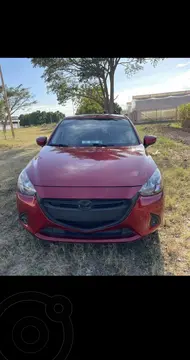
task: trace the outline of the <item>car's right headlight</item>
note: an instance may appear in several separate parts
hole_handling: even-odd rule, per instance
[[[161,174],[158,168],[154,171],[153,175],[148,179],[148,181],[141,187],[140,191],[139,191],[142,196],[149,196],[154,195],[162,191],[163,189],[163,184]]]
[[[17,184],[18,189],[22,194],[30,196],[34,196],[36,193],[36,191],[33,185],[29,179],[25,169],[24,169],[19,176]]]

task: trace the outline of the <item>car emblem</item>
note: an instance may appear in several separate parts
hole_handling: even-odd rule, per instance
[[[82,210],[88,210],[92,208],[92,202],[89,200],[80,200],[78,203],[78,208],[80,208]]]

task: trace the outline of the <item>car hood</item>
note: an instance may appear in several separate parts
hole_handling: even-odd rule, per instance
[[[157,166],[150,155],[147,154],[142,143],[141,145],[130,147],[119,147],[101,148],[95,147],[81,148],[64,148],[48,146],[43,147],[39,153],[28,165],[26,169],[29,177],[34,186],[48,186],[91,187],[100,187],[111,186],[115,187],[128,186],[136,186],[143,185],[153,173]]]

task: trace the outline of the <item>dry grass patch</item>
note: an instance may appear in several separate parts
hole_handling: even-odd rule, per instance
[[[24,128],[14,129],[15,133],[15,139],[12,138],[12,135],[11,130],[8,130],[6,134],[6,138],[5,140],[4,135],[3,131],[0,131],[0,149],[7,149],[29,147],[27,146],[35,145],[35,139],[39,136],[48,136],[51,134],[52,130],[55,126],[55,124],[50,124],[52,125],[45,125],[41,127],[40,126]]]
[[[161,245],[164,255],[166,268],[171,272],[175,274],[190,274],[190,247],[189,249],[190,214],[190,147],[177,141],[172,140],[163,136],[159,136],[159,134],[162,130],[158,130],[158,125],[149,128],[142,126],[137,127],[143,137],[145,131],[159,137],[155,146],[150,147],[148,151],[153,157],[160,169],[163,175],[165,191],[165,211],[164,224],[160,231]]]

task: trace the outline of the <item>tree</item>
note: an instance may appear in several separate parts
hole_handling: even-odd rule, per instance
[[[49,90],[56,93],[59,104],[64,104],[67,100],[72,99],[87,98],[95,101],[102,106],[102,101],[104,105],[104,109],[110,113],[113,113],[114,109],[114,100],[117,100],[114,96],[114,87],[115,73],[118,66],[123,66],[127,76],[131,76],[137,72],[143,69],[143,65],[150,61],[155,66],[160,59],[156,58],[129,58],[125,59],[119,58],[32,58],[31,61],[34,67],[38,66],[44,68],[43,78],[47,84]],[[101,88],[101,93],[98,91],[94,92],[94,88],[98,90]]]
[[[44,112],[46,111],[40,112],[38,109],[38,111],[27,114],[21,114],[19,117],[20,122],[20,126],[22,126],[41,125],[45,123],[47,124],[53,122],[53,123],[57,123],[61,120],[64,119],[65,115],[58,111],[54,112]]]
[[[11,116],[12,115],[17,111],[28,107],[34,104],[36,104],[36,102],[33,97],[33,96],[28,88],[24,88],[22,84],[21,84],[16,87],[7,87],[6,85],[6,89],[8,100],[10,112]],[[0,88],[0,101],[4,101],[3,96],[3,90],[1,86]],[[6,110],[5,112],[4,131],[6,131],[6,125],[8,117],[7,118]]]
[[[4,101],[2,100],[0,100],[0,121],[2,121],[4,119],[5,113]]]
[[[189,128],[190,130],[190,103],[185,104],[181,105],[178,108],[178,115],[179,119],[181,122],[182,128],[188,129],[186,128]]]
[[[77,107],[76,115],[83,114],[100,114],[104,112],[104,108],[102,103],[102,106],[98,104],[98,103],[93,100],[86,98],[81,98],[81,99],[79,102],[78,109]],[[121,114],[122,109],[118,103],[114,103],[114,112],[118,114]]]
[[[90,99],[84,98],[82,98],[80,104],[78,108],[77,107],[76,115],[83,114],[94,114],[103,113],[103,107],[99,105],[99,104],[94,101]]]
[[[114,105],[114,112],[118,113],[116,114],[121,114],[122,110],[122,108],[119,104],[115,102]]]
[[[93,95],[96,99],[96,97],[99,91],[99,96],[101,99],[101,88],[95,87],[93,90],[93,87],[86,88],[86,97],[82,97],[77,100],[79,101],[76,101],[78,105],[76,113],[76,115],[81,114],[90,114],[103,113],[104,107],[103,98],[102,101],[98,102],[92,99]],[[89,99],[87,96],[90,95]]]
[[[4,125],[5,115],[5,110],[4,101],[2,100],[0,100],[0,123],[3,127],[3,131],[4,129]],[[4,134],[6,140],[6,135],[4,130]]]

